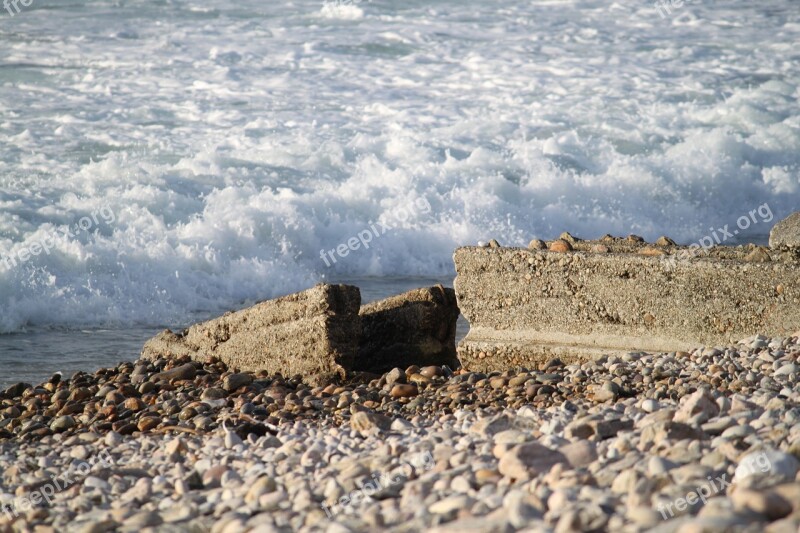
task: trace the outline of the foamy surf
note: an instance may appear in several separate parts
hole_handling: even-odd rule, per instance
[[[664,234],[687,244],[767,203],[776,221],[797,208],[800,126],[797,101],[800,73],[793,65],[791,44],[800,38],[800,15],[790,2],[688,4],[663,19],[650,4],[630,1],[606,7],[587,2],[465,2],[420,6],[382,2],[300,2],[285,6],[248,2],[109,6],[47,4],[0,22],[4,143],[0,147],[0,333],[42,326],[87,327],[181,324],[193,313],[212,313],[308,287],[317,281],[368,276],[451,277],[453,248],[495,238],[505,245],[525,245],[532,237],[550,238],[566,229],[579,236],[638,233],[651,241]],[[113,223],[100,218],[84,231],[64,232],[102,208],[114,213]],[[762,218],[738,238],[763,239],[771,224]],[[423,202],[431,207],[399,218],[397,214]],[[352,241],[374,226],[369,246]],[[36,243],[52,243],[46,252]]]

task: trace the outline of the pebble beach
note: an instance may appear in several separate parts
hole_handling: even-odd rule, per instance
[[[800,364],[800,339],[797,335],[783,338],[750,337],[735,345],[657,354],[633,352],[568,366],[556,358],[536,367],[484,374],[434,367],[395,369],[381,376],[361,374],[347,381],[311,388],[296,378],[236,372],[218,361],[159,360],[128,363],[67,379],[57,375],[40,385],[16,384],[0,394],[0,531],[62,532],[145,531],[277,532],[418,531],[657,531],[661,532],[740,531],[797,532],[800,525]]]

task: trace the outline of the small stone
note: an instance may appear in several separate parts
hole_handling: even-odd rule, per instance
[[[700,424],[719,414],[719,407],[713,397],[704,389],[699,389],[686,399],[675,414],[674,419],[677,422],[687,423],[691,421]]]
[[[428,510],[431,514],[444,515],[454,514],[461,509],[466,509],[470,507],[473,501],[468,495],[458,494],[444,498],[435,502],[429,506]]]
[[[500,414],[495,416],[482,418],[472,425],[469,431],[478,435],[485,437],[491,437],[500,432],[511,428],[511,422],[508,416]]]
[[[362,411],[358,411],[352,415],[350,422],[351,428],[359,432],[362,436],[366,436],[388,430],[391,425],[391,419],[383,415],[375,413]]]
[[[528,247],[529,250],[543,250],[547,249],[547,245],[545,241],[538,239],[534,239],[529,242]]]
[[[216,465],[211,467],[203,473],[202,482],[206,489],[219,488],[221,485],[222,476],[229,470],[225,465]]]
[[[407,377],[405,371],[399,368],[394,368],[386,374],[386,383],[391,386],[395,384],[402,384],[406,383]]]
[[[77,423],[73,417],[69,415],[65,415],[57,418],[50,424],[50,429],[55,432],[62,432],[67,430],[77,425]]]
[[[606,254],[610,252],[610,251],[609,247],[604,244],[598,243],[597,244],[593,244],[589,250],[593,253],[602,254]]]
[[[488,247],[493,248],[500,248],[501,246],[497,240],[495,239],[491,239],[488,244]]]
[[[180,455],[187,451],[187,447],[182,438],[178,437],[169,442],[164,449],[166,454],[169,456],[176,455]]]
[[[644,411],[648,413],[652,413],[659,409],[659,402],[653,399],[646,399],[642,401],[641,408]]]
[[[445,375],[444,371],[441,367],[437,366],[426,366],[421,369],[419,373],[423,376],[430,378],[440,377]]]
[[[266,476],[261,476],[250,486],[244,500],[249,503],[256,503],[262,495],[274,492],[277,488],[276,482],[273,478]]]
[[[569,242],[562,239],[558,239],[551,243],[549,250],[553,252],[562,253],[568,252],[573,250],[572,246]]]
[[[226,449],[232,449],[236,447],[244,444],[242,438],[236,433],[232,431],[225,431],[225,445]]]
[[[563,232],[559,237],[560,240],[563,240],[571,244],[575,244],[577,242],[581,241],[581,239],[575,237],[568,232]]]
[[[418,393],[418,389],[416,385],[410,384],[396,384],[391,388],[390,396],[394,398],[404,398],[416,396]]]
[[[767,517],[771,521],[779,519],[789,515],[792,511],[792,504],[775,492],[751,490],[739,487],[734,491],[730,497],[734,505],[734,508],[741,511],[749,510]]]
[[[197,374],[197,370],[193,363],[187,363],[173,369],[152,375],[149,381],[157,381],[162,380],[166,381],[185,380],[190,380],[195,378]]]
[[[666,236],[661,236],[655,241],[655,245],[664,247],[669,246],[677,246],[676,242],[670,238]]]
[[[671,421],[662,421],[649,424],[643,425],[640,437],[640,441],[643,445],[652,444],[660,444],[667,440],[682,440],[686,439],[695,440],[700,440],[706,438],[703,432],[687,424]],[[662,413],[666,411],[659,411],[653,414]]]
[[[135,397],[131,397],[126,399],[123,403],[123,407],[132,411],[137,412],[143,410],[148,406],[139,398]]]
[[[596,443],[585,440],[579,440],[560,447],[558,451],[565,456],[570,465],[574,468],[586,467],[597,459]]]
[[[123,437],[118,433],[114,431],[109,431],[104,438],[104,442],[106,446],[111,447],[115,447],[123,442]]]
[[[431,378],[424,376],[420,373],[414,373],[407,377],[409,382],[419,385],[426,385],[432,382]]]
[[[512,490],[503,498],[503,507],[507,513],[509,521],[515,528],[524,528],[530,524],[532,520],[538,520],[542,518],[542,514],[540,510],[535,507],[533,498],[530,494],[526,494],[519,490]]]
[[[124,524],[125,528],[138,529],[142,529],[148,527],[153,527],[161,525],[163,521],[161,517],[157,512],[151,511],[140,511],[125,519]]]
[[[244,386],[250,385],[252,383],[253,379],[252,375],[245,373],[234,373],[225,377],[223,381],[223,389],[228,392],[234,391]]]
[[[151,417],[147,417],[140,419],[135,426],[132,424],[128,424],[122,427],[118,430],[120,434],[124,435],[132,433],[136,429],[141,432],[146,432],[151,430],[155,428],[160,422],[159,418]]]
[[[542,473],[547,473],[556,464],[568,462],[567,458],[559,451],[553,450],[536,442],[531,442],[516,446],[503,455],[498,464],[498,469],[500,473],[507,477],[518,480],[528,480]]]
[[[210,387],[203,390],[201,396],[201,400],[218,400],[223,399],[227,397],[226,391],[221,388],[215,387]]]
[[[751,477],[756,477],[775,476],[787,481],[793,481],[800,469],[800,464],[794,456],[778,450],[772,449],[767,449],[749,453],[740,458],[734,473],[733,481],[737,483]]]

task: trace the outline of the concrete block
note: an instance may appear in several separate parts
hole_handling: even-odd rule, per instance
[[[218,318],[194,325],[179,334],[166,330],[147,342],[143,349],[142,358],[148,359],[187,356],[194,360],[204,360],[210,356],[216,356],[230,367],[245,371],[264,370],[272,374],[279,373],[288,377],[300,374],[307,383],[314,385],[326,382],[335,376],[343,377],[355,360],[361,331],[358,314],[360,306],[360,290],[354,286],[320,284],[308,290],[260,303],[244,310],[228,313]]]
[[[381,373],[396,367],[405,368],[411,365],[447,365],[455,369],[458,365],[455,346],[456,324],[459,313],[454,290],[438,285],[434,287],[415,289],[408,292],[362,306],[360,313],[362,329],[362,336],[357,356],[353,368],[357,370]]]
[[[800,212],[796,212],[777,223],[772,229],[770,233],[769,244],[771,248],[789,247],[800,248]]]
[[[676,246],[667,238],[658,239],[660,244],[649,245],[636,236],[621,240],[608,236],[596,242],[572,239],[572,251],[558,252],[540,249],[541,245],[528,248],[460,247],[454,254],[457,276],[454,285],[460,311],[470,323],[470,331],[458,347],[458,357],[468,370],[504,370],[513,366],[535,367],[555,355],[568,362],[620,351],[678,351],[700,346],[725,345],[754,334],[789,335],[800,329],[800,262],[792,251],[777,251],[755,246],[715,247],[705,251]]]

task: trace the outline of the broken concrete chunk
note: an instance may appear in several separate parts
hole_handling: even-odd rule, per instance
[[[397,367],[404,368],[408,366],[447,365],[454,369],[458,364],[455,345],[456,323],[459,313],[453,289],[438,285],[433,287],[417,289],[363,306],[360,311],[362,334],[357,356],[353,366],[354,370],[382,373]]]
[[[793,255],[771,252],[770,262],[752,262],[745,247],[716,247],[707,253],[691,255],[692,249],[684,247],[662,248],[669,256],[641,255],[645,243],[612,241],[610,253],[599,254],[592,251],[600,242],[578,241],[571,251],[559,253],[539,249],[466,247],[457,249],[454,256],[457,275],[454,285],[459,308],[470,324],[470,330],[458,347],[458,356],[465,370],[485,372],[521,366],[532,368],[556,356],[567,363],[591,359],[612,352],[648,351],[653,352],[687,351],[698,345],[719,346],[756,334],[789,336],[800,328],[800,262]]]
[[[769,244],[771,248],[776,249],[784,246],[800,248],[800,210],[777,223],[772,229],[770,233]]]
[[[308,290],[272,300],[262,302],[252,307],[192,326],[179,335],[167,329],[146,343],[141,354],[144,359],[187,356],[194,360],[202,361],[211,356],[216,356],[230,367],[245,371],[263,370],[288,376],[301,375],[308,384],[317,385],[337,376],[343,377],[346,370],[351,368],[357,352],[360,335],[360,322],[358,316],[360,304],[360,290],[354,286],[320,284]]]

